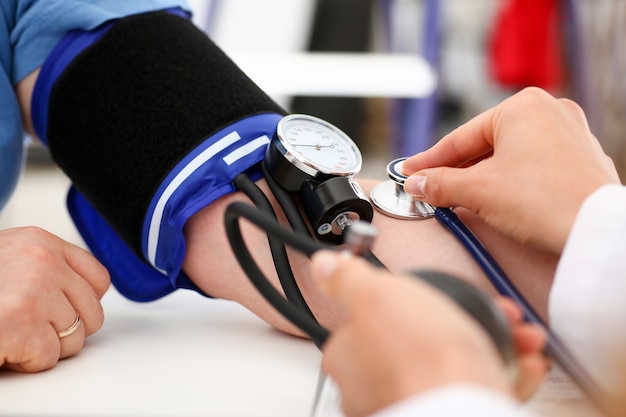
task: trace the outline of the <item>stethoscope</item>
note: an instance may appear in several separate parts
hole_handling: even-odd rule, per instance
[[[319,249],[337,250],[337,244],[345,243],[349,251],[365,258],[377,266],[384,267],[371,251],[373,207],[381,213],[398,219],[413,220],[434,218],[454,235],[478,264],[499,293],[514,300],[521,308],[527,321],[541,326],[548,335],[546,351],[555,361],[599,407],[604,407],[606,397],[561,341],[548,327],[516,288],[492,256],[451,208],[434,207],[413,198],[405,192],[403,186],[407,177],[402,170],[403,157],[393,161],[387,165],[388,180],[375,187],[368,198],[354,179],[361,169],[362,157],[356,144],[340,129],[324,120],[309,115],[293,114],[284,117],[278,124],[276,133],[270,142],[262,166],[264,177],[286,216],[291,229],[281,225],[267,197],[244,173],[234,179],[235,186],[249,197],[255,206],[240,202],[234,203],[227,208],[225,216],[227,235],[234,253],[250,280],[269,303],[296,326],[309,335],[314,343],[321,349],[330,333],[318,323],[308,307],[295,281],[286,252],[285,244],[310,256]],[[459,279],[433,271],[418,271],[415,275],[435,286],[451,297],[486,329],[496,344],[506,364],[514,367],[514,353],[507,324],[501,313],[485,295]],[[278,276],[285,295],[280,294],[268,281],[247,249],[239,227],[239,220],[243,217],[266,232]],[[293,200],[299,200],[308,220],[308,226]]]
[[[387,167],[387,174],[390,179],[380,184],[373,189],[370,195],[372,202],[378,211],[392,217],[406,220],[436,218],[441,225],[452,233],[477,263],[495,288],[502,295],[514,300],[521,309],[527,322],[533,323],[543,328],[547,334],[546,352],[578,385],[596,404],[602,407],[606,404],[605,394],[600,391],[597,385],[577,361],[557,335],[553,332],[549,328],[524,297],[520,293],[496,261],[473,233],[454,212],[451,208],[434,207],[412,197],[404,191],[404,183],[407,178],[402,169],[402,163],[407,158],[400,158],[390,162]]]
[[[500,294],[513,299],[522,309],[527,321],[537,323],[545,328],[543,321],[512,283],[508,277],[486,249],[471,231],[450,208],[435,207],[414,198],[404,191],[404,183],[407,178],[402,169],[403,161],[407,158],[399,158],[389,163],[387,167],[387,174],[390,179],[373,188],[370,197],[372,202],[379,212],[394,218],[408,220],[436,218],[442,226],[449,230],[458,240],[478,264]]]

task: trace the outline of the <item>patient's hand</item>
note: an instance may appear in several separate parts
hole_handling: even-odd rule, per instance
[[[82,349],[85,338],[99,329],[104,321],[103,311],[99,301],[109,286],[109,275],[105,268],[87,252],[43,230],[34,227],[0,230],[0,365],[9,369],[28,372],[42,371],[55,365],[59,359],[74,355]],[[76,318],[80,314],[80,325],[76,331],[61,338],[57,333],[70,327]]]

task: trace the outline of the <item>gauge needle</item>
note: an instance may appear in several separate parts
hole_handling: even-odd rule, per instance
[[[329,145],[323,145],[317,144],[313,145],[303,144],[300,144],[296,145],[293,146],[297,147],[311,147],[317,149],[315,150],[320,150],[323,148],[334,148],[334,146],[333,144]]]

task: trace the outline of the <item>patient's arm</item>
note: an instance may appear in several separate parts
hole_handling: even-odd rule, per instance
[[[188,249],[183,268],[193,281],[202,289],[213,296],[237,301],[274,326],[288,332],[299,333],[265,302],[248,280],[230,251],[224,228],[224,212],[227,205],[236,200],[245,201],[245,196],[234,194],[223,198],[194,215],[185,227]],[[482,272],[452,235],[441,227],[435,219],[408,221],[395,219],[376,213],[373,222],[379,232],[373,251],[387,267],[394,271],[421,268],[430,268],[455,274],[491,293],[495,292]],[[522,292],[542,316],[546,316],[547,298],[557,261],[555,256],[524,248],[495,231],[469,212],[458,210],[457,212],[486,246]],[[290,252],[290,257],[297,281],[313,312],[324,325],[331,326],[339,312],[323,298],[312,284],[310,279],[307,258],[298,253]],[[274,283],[278,283],[269,251],[266,236],[244,219],[244,236],[250,250],[265,273]],[[375,182],[362,179],[361,184],[368,195]],[[267,195],[272,197],[264,182],[259,181]]]
[[[299,333],[267,304],[248,280],[231,252],[224,229],[224,210],[231,201],[246,199],[241,194],[235,193],[222,198],[194,215],[185,227],[188,249],[183,268],[190,278],[205,292],[215,297],[233,300],[240,303],[271,324],[283,330],[295,333]],[[397,220],[375,213],[374,223],[380,232],[373,249],[375,254],[393,271],[405,270],[411,268],[431,268],[448,272],[462,277],[488,291],[493,291],[487,280],[474,262],[451,234],[442,228],[435,219],[411,221]],[[546,316],[548,294],[557,261],[556,257],[522,247],[495,231],[469,212],[458,210],[457,212],[492,253],[498,262],[542,316]],[[312,310],[324,325],[332,325],[333,319],[338,312],[321,297],[309,280],[308,260],[302,254],[290,252],[293,268],[300,287]],[[248,246],[264,271],[274,282],[278,282],[270,256],[266,236],[253,227],[246,224],[243,228]],[[17,85],[16,90],[23,112],[25,126],[32,133],[29,105],[38,70]],[[362,180],[361,184],[367,195],[375,182]],[[264,182],[259,181],[267,196],[272,197]]]
[[[25,131],[34,137],[34,131],[32,123],[30,104],[32,95],[37,78],[40,72],[40,68],[37,69],[28,75],[17,84],[15,89],[21,112]]]

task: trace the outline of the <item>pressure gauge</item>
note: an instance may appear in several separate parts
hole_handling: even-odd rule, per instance
[[[366,196],[353,177],[361,170],[362,158],[358,147],[342,130],[323,120],[309,115],[293,114],[285,117],[278,123],[277,132],[268,147],[263,163],[267,172],[275,182],[288,191],[299,195],[305,212],[312,228],[319,239],[329,243],[341,243],[343,239],[343,231],[355,221],[372,221],[373,209]]]
[[[333,125],[319,118],[307,115],[297,114],[285,116],[278,124],[276,134],[268,148],[266,155],[265,166],[272,177],[284,188],[292,192],[297,192],[305,180],[315,180],[320,182],[333,177],[353,177],[361,170],[362,159],[359,149],[349,136]]]

